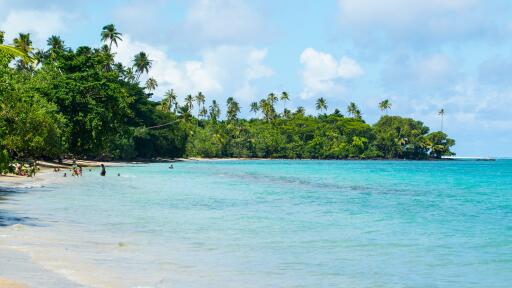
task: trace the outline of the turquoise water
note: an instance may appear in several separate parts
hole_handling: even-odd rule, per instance
[[[107,177],[99,177],[98,170],[86,171],[82,178],[59,178],[60,182],[9,196],[4,206],[13,213],[30,218],[12,235],[22,249],[33,254],[36,260],[55,270],[65,267],[69,277],[88,285],[99,287],[97,271],[103,271],[111,286],[179,287],[510,287],[512,280],[512,161],[503,160],[494,162],[462,161],[419,162],[407,161],[223,161],[174,163],[175,170],[168,170],[168,163],[109,168]]]

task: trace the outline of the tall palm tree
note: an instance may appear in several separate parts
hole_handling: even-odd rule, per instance
[[[271,99],[261,99],[259,103],[259,109],[261,110],[266,121],[270,122],[274,117],[275,113],[275,111],[271,101]]]
[[[444,108],[443,108],[438,111],[438,115],[440,115],[441,119],[441,132],[443,132],[443,123],[445,112]]]
[[[198,117],[200,117],[202,113],[200,112],[203,110],[205,101],[205,96],[202,92],[198,92],[198,93],[195,98],[196,102],[197,102],[198,110]],[[206,116],[206,113],[205,115],[202,116]]]
[[[283,103],[283,112],[285,108],[286,110],[286,102],[290,100],[288,92],[284,91],[283,91],[280,96],[280,101],[284,102]]]
[[[29,53],[32,52],[33,48],[32,45],[32,41],[30,38],[30,33],[19,33],[19,37],[15,38],[13,42],[15,47],[19,49],[21,51],[27,54],[31,54]]]
[[[227,117],[229,121],[233,121],[237,119],[238,114],[240,111],[240,107],[238,103],[231,97],[229,97],[227,103]]]
[[[13,40],[14,47],[16,48],[24,54],[29,56],[29,58],[32,54],[33,49],[32,45],[32,41],[30,38],[30,34],[28,33],[19,33],[19,36]],[[19,67],[23,69],[28,68],[28,66],[29,62],[25,60],[27,59],[22,58],[19,62]]]
[[[316,110],[321,111],[321,110],[325,110],[326,111],[328,107],[327,104],[326,100],[322,97],[318,99],[317,98],[316,105]]]
[[[148,93],[152,94],[151,93],[152,91],[156,91],[154,90],[158,87],[158,83],[157,80],[151,77],[147,79],[145,86],[146,90],[148,90]]]
[[[379,104],[379,109],[387,114],[387,111],[390,110],[392,105],[390,101],[388,100],[390,99],[386,99],[382,101]]]
[[[267,97],[267,99],[271,105],[273,105],[278,101],[278,97],[274,94],[276,93],[269,93]]]
[[[176,101],[177,100],[177,96],[174,91],[173,89],[165,91],[164,98],[163,98],[161,107],[164,112],[170,112],[170,110],[173,105]]]
[[[185,97],[185,106],[187,106],[190,112],[191,110],[192,112],[194,105],[194,101],[195,101],[194,97],[190,94]]]
[[[109,25],[105,25],[102,29],[101,36],[101,40],[104,42],[109,42],[109,50],[111,50],[112,44],[113,42],[117,48],[118,44],[118,41],[122,41],[122,33],[118,32],[115,27],[114,24],[107,24]]]
[[[362,119],[361,118],[361,112],[358,107],[354,102],[350,102],[350,103],[347,107],[347,113],[353,117],[354,118]]]
[[[49,49],[57,51],[61,50],[64,50],[65,46],[64,47],[64,42],[60,37],[60,36],[53,35],[47,39],[47,45],[51,48]]]
[[[219,117],[220,117],[221,111],[219,106],[216,100],[213,100],[212,103],[209,108],[209,118],[214,122],[216,122]]]
[[[146,53],[141,51],[133,57],[133,66],[135,70],[136,73],[138,74],[137,79],[138,80],[143,73],[148,73],[152,65],[152,60],[149,59],[147,54]]]
[[[257,114],[260,108],[261,107],[259,107],[257,102],[252,102],[250,105],[250,112],[256,113],[255,114],[255,115]]]

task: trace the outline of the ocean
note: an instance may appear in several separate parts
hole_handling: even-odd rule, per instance
[[[397,161],[228,160],[173,163],[174,169],[168,169],[169,164],[149,164],[107,168],[107,177],[100,177],[98,169],[84,169],[84,176],[79,178],[53,175],[54,180],[40,186],[15,189],[3,197],[0,204],[5,226],[0,228],[1,243],[29,255],[34,262],[77,283],[77,287],[419,287],[487,287],[510,287],[512,282],[512,160],[484,161]],[[69,284],[53,283],[51,287],[69,287]]]

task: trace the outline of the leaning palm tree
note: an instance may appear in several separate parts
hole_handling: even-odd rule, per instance
[[[20,57],[26,60],[27,62],[30,58],[29,55],[26,54],[22,51],[15,47],[10,45],[0,44],[0,52],[4,53],[12,57]]]
[[[443,123],[445,112],[444,108],[443,108],[438,111],[438,115],[440,115],[441,119],[441,130],[439,131],[443,132]]]
[[[146,53],[141,51],[133,57],[133,67],[135,68],[135,72],[138,74],[137,79],[138,80],[143,73],[148,73],[152,65],[152,60],[149,59],[147,54]]]
[[[390,99],[386,99],[382,101],[379,104],[379,109],[387,114],[387,111],[390,110],[392,105],[390,101],[388,100]]]
[[[122,41],[122,33],[118,32],[115,27],[114,24],[107,24],[109,25],[105,25],[102,29],[101,36],[101,40],[104,42],[109,42],[109,49],[110,51],[113,43],[117,46],[118,46],[118,42],[116,41]]]
[[[250,112],[256,113],[255,114],[255,115],[257,114],[260,108],[257,102],[252,102],[250,105]]]
[[[326,112],[328,105],[327,107],[327,103],[326,100],[322,97],[318,99],[317,99],[316,103],[315,107],[316,105],[316,110],[321,111],[321,110],[325,110]]]

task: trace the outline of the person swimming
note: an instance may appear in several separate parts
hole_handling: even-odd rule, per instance
[[[173,165],[171,164],[169,167],[169,169],[174,169]]]
[[[101,176],[105,176],[106,174],[106,170],[104,164],[101,164],[101,169],[102,169],[100,174]]]

